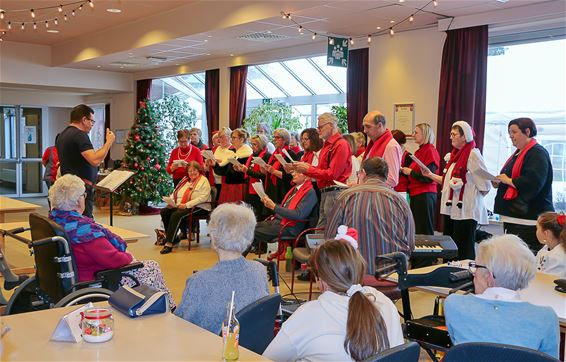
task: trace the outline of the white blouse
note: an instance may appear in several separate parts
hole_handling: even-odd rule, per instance
[[[461,190],[454,190],[452,199],[453,201],[451,206],[446,205],[450,195],[450,188],[449,183],[455,164],[452,164],[447,171],[442,187],[440,210],[441,214],[450,216],[452,220],[462,220],[471,219],[475,220],[480,224],[488,224],[488,219],[487,210],[484,204],[484,197],[491,188],[491,184],[489,180],[484,179],[475,174],[478,169],[482,169],[487,172],[488,171],[480,151],[475,147],[470,154],[467,165],[466,181],[462,203],[462,208],[458,208],[457,204]]]
[[[201,205],[200,204],[211,201],[211,188],[208,180],[203,174],[198,182],[194,187],[190,200],[185,203],[187,210],[195,206],[198,206],[203,209],[210,211],[212,206],[208,203]],[[176,203],[178,207],[181,201],[184,194],[191,185],[191,183],[187,182],[180,188],[177,194],[177,198]],[[173,192],[170,196],[173,200],[175,200]]]
[[[215,159],[220,160],[219,164],[220,166],[224,166],[228,163],[228,159],[236,157],[236,153],[233,150],[220,146],[215,149],[214,155]],[[222,176],[218,175],[214,172],[214,176],[215,184],[221,184],[222,180]]]
[[[538,252],[536,256],[537,262],[537,270],[543,273],[555,275],[561,278],[566,278],[566,251],[563,244],[559,244],[550,251],[548,245],[544,245]]]

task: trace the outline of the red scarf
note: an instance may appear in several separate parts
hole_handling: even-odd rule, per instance
[[[366,148],[364,146],[360,146],[356,152],[355,157],[358,157],[365,152]]]
[[[311,151],[305,151],[300,161],[303,162],[310,164],[313,162],[315,153]]]
[[[290,148],[291,150],[297,154],[301,152],[302,150],[298,145],[297,146],[291,147]]]
[[[302,199],[313,187],[310,179],[307,179],[302,185],[293,198],[290,202],[287,208],[291,210],[294,210]],[[289,191],[285,196],[280,205],[284,205],[286,201],[292,194],[296,187],[292,187]],[[283,225],[289,221],[289,226],[293,226],[298,222],[296,221],[290,220],[284,217],[281,221],[281,225]]]
[[[461,149],[453,148],[450,155],[450,158],[443,172],[443,180],[442,184],[444,184],[444,180],[449,169],[452,164],[455,164],[450,178],[460,178],[463,184],[460,190],[459,199],[457,205],[460,208],[462,208],[462,200],[465,188],[466,182],[467,165],[470,154],[476,145],[474,140],[465,144]],[[452,206],[453,190],[450,186],[450,193],[449,198],[446,204],[448,206]]]
[[[286,149],[287,150],[289,149],[288,145],[286,145],[281,149],[277,148],[273,153],[268,161],[268,164],[272,166],[274,170],[279,170],[281,165],[280,163],[275,157],[276,154],[281,154],[285,159],[285,155],[282,153],[282,149]],[[277,181],[277,177],[276,176],[272,174],[270,178],[273,185],[275,185]],[[266,181],[266,185],[267,187],[267,183]]]
[[[245,174],[245,178],[249,178],[248,183],[248,193],[251,194],[256,195],[257,193],[253,187],[252,184],[259,181],[259,179],[246,175]],[[252,154],[248,159],[246,162],[245,166],[249,169],[252,161],[253,161],[253,157],[259,157],[263,159],[263,158],[267,151],[267,148],[266,148],[262,151],[256,156]],[[260,167],[258,164],[254,163],[252,167],[252,171],[256,173],[260,172]]]
[[[202,176],[203,175],[199,175],[195,182],[190,182],[190,180],[188,177],[184,177],[179,183],[175,189],[173,193],[173,198],[176,203],[177,203],[178,198],[178,194],[179,192],[186,183],[189,182],[189,187],[186,189],[181,198],[181,202],[179,203],[183,204],[187,203],[191,198],[192,193],[199,181]]]
[[[511,179],[516,178],[520,176],[521,171],[527,152],[537,144],[536,139],[532,138],[523,150],[519,151],[518,156],[513,166],[511,174]],[[512,200],[518,196],[518,191],[513,186],[508,186],[508,187],[503,197],[506,200]],[[501,173],[503,173],[503,170],[507,165],[516,155],[514,152],[505,163],[502,169]]]
[[[366,155],[364,155],[364,160],[375,157],[383,157],[384,152],[387,145],[393,138],[392,134],[390,130],[386,129],[386,131],[375,141],[370,141],[366,149]]]

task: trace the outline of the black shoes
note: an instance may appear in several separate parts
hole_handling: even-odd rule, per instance
[[[168,246],[164,246],[160,252],[160,254],[167,254],[172,252],[173,248]]]
[[[4,280],[4,289],[6,290],[10,290],[16,287],[21,284],[30,277],[27,276],[29,275],[20,275],[17,281],[13,281],[13,282]]]

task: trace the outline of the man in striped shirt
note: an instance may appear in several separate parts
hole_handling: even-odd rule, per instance
[[[366,261],[368,268],[368,274],[373,274],[375,270],[375,256],[397,251],[403,252],[409,256],[414,247],[415,226],[409,206],[405,199],[386,184],[388,169],[387,163],[381,157],[373,157],[364,161],[359,175],[360,183],[347,189],[338,195],[333,213],[329,220],[325,233],[326,239],[333,239],[339,226],[344,225],[354,228],[358,231],[358,237],[359,251]]]

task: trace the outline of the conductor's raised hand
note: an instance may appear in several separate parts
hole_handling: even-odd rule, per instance
[[[106,142],[112,144],[114,143],[115,139],[115,135],[108,127],[106,130]]]

